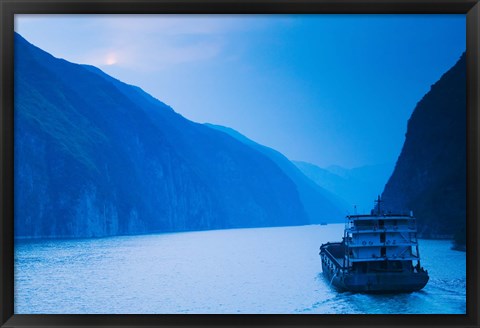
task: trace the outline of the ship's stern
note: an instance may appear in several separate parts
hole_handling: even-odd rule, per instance
[[[424,272],[415,273],[379,273],[349,274],[344,276],[343,282],[347,289],[353,292],[374,293],[409,293],[423,289],[427,283],[429,279],[428,273]]]

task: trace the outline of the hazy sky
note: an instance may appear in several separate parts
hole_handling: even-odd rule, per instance
[[[15,29],[29,41],[55,56],[77,63],[92,64],[124,82],[136,85],[172,107],[175,111],[196,122],[208,122],[232,127],[253,140],[281,151],[290,159],[307,161],[321,166],[340,165],[348,168],[372,164],[395,163],[404,141],[407,122],[416,104],[437,80],[455,63],[466,48],[465,15],[179,15],[16,15]]]

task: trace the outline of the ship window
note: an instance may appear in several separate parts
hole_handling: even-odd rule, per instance
[[[382,229],[384,228],[384,220],[379,220],[379,228]]]
[[[386,256],[386,247],[381,247],[381,255],[382,257]]]
[[[385,233],[381,233],[380,236],[380,241],[381,243],[385,243],[385,242],[386,236],[385,238],[386,234]]]

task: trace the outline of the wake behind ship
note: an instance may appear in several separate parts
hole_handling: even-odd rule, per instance
[[[427,283],[429,279],[428,272],[421,267],[415,219],[412,214],[399,214],[385,213],[381,208],[381,201],[380,197],[375,201],[376,205],[369,215],[348,215],[342,242],[329,242],[320,246],[320,253],[323,273],[332,284],[339,289],[353,292],[376,293],[403,293],[421,290]]]

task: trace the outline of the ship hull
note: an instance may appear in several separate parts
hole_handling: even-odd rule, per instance
[[[322,246],[320,255],[327,256],[332,261],[322,261],[322,268],[323,274],[331,285],[342,291],[347,291],[359,293],[409,293],[421,290],[427,284],[429,277],[427,272],[401,271],[403,272],[381,272],[353,273],[343,267],[338,259],[342,255],[338,253],[344,247],[339,243],[330,243],[327,245]]]
[[[388,273],[344,273],[338,272],[336,267],[333,271],[324,265],[322,265],[323,274],[328,281],[339,290],[360,293],[410,293],[423,289],[429,280],[428,274],[424,273]]]

